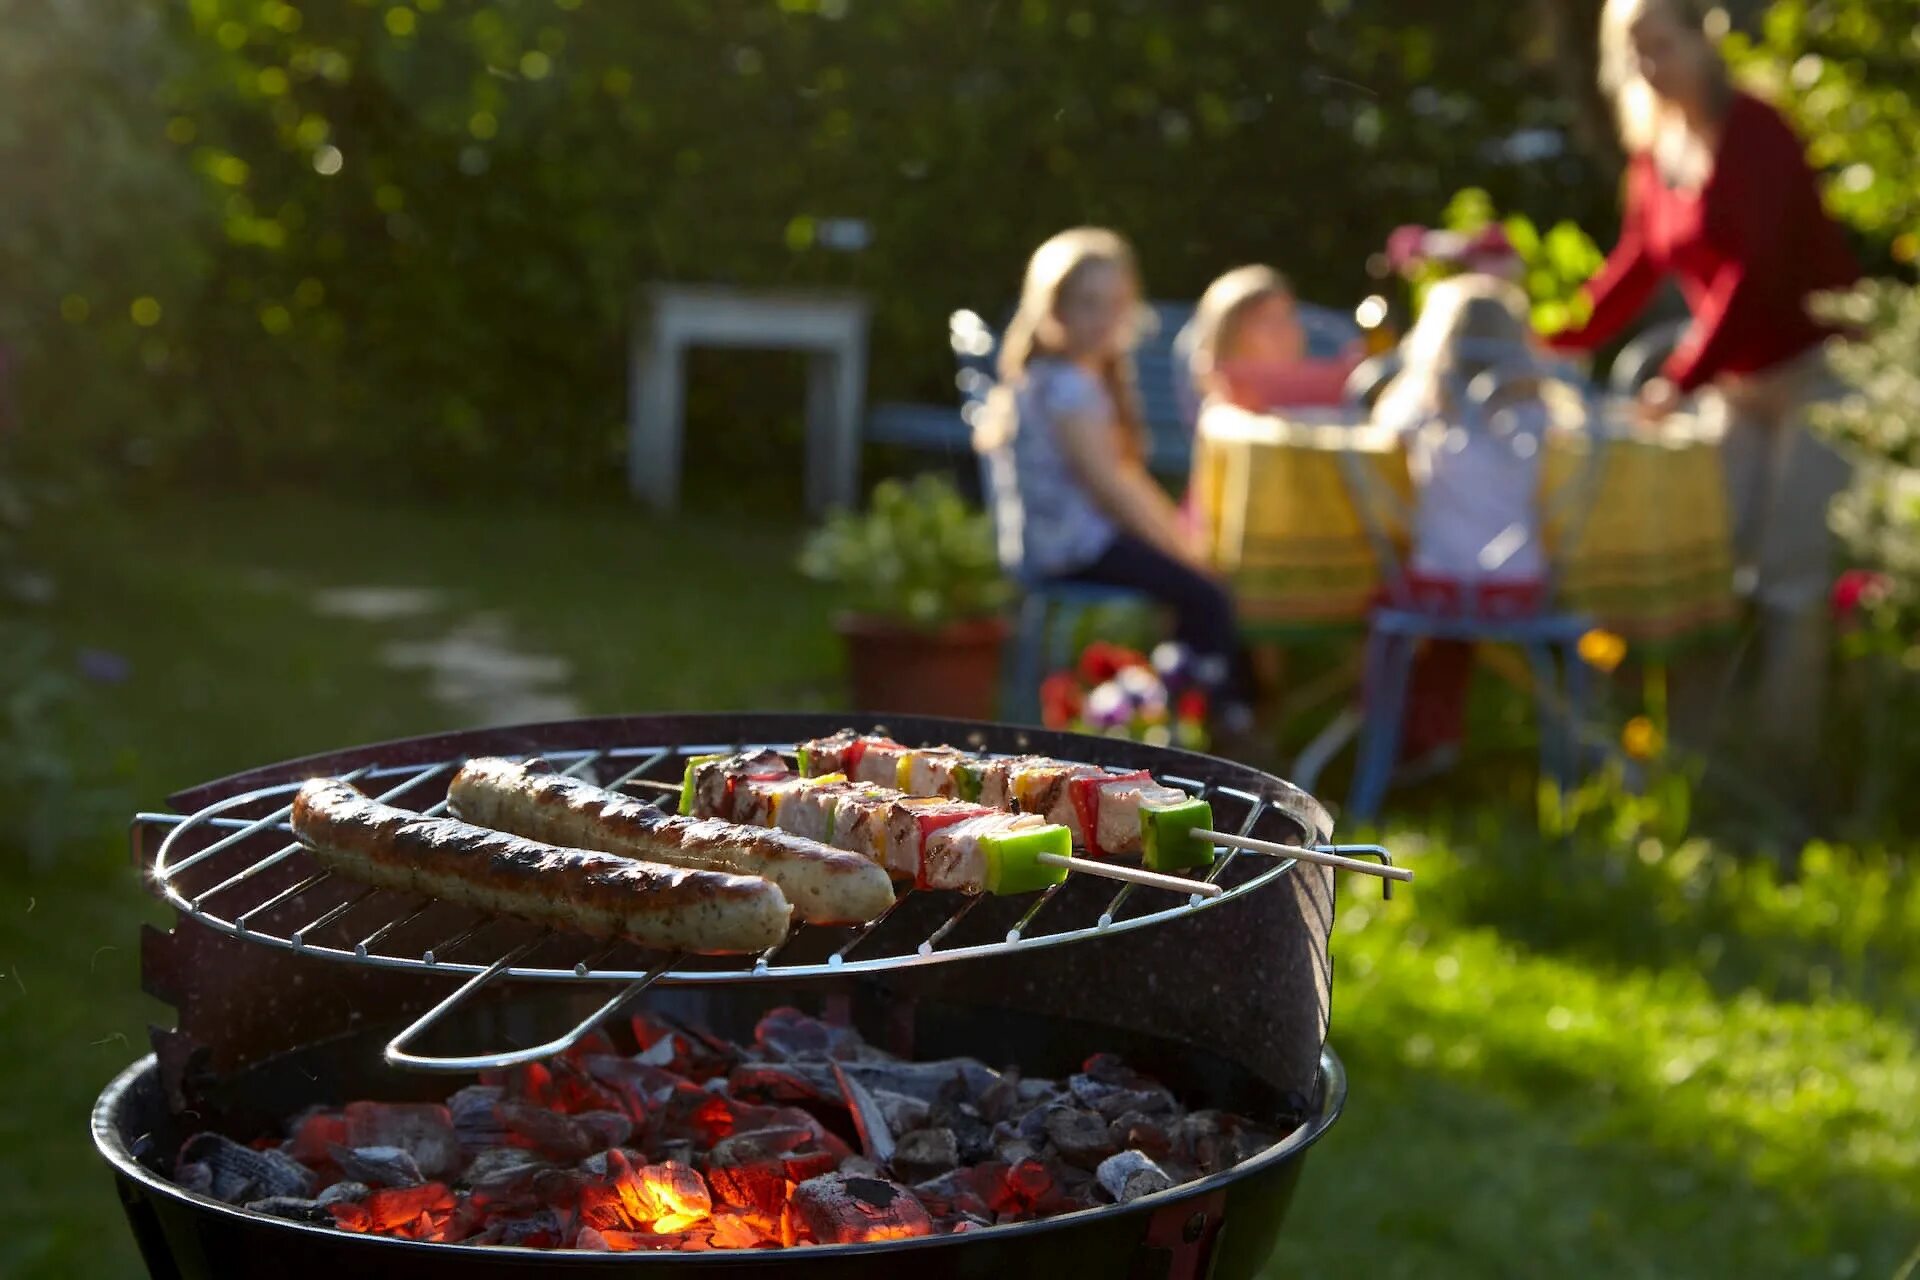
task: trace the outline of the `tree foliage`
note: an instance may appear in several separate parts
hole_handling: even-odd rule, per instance
[[[1733,37],[1728,46],[1732,59],[1789,111],[1808,140],[1811,161],[1832,176],[1827,188],[1829,203],[1840,217],[1890,250],[1896,261],[1912,264],[1920,254],[1920,171],[1914,164],[1920,152],[1920,6],[1913,0],[1777,0],[1766,9],[1757,38]]]
[[[1107,221],[1138,241],[1153,294],[1191,297],[1223,267],[1264,258],[1290,271],[1309,296],[1340,304],[1365,293],[1364,260],[1390,225],[1431,211],[1464,182],[1485,186],[1503,206],[1603,223],[1611,217],[1611,174],[1566,140],[1585,109],[1564,90],[1586,83],[1591,57],[1542,38],[1542,13],[1590,41],[1592,0],[1439,10],[1421,0],[1327,0],[1255,10],[1224,3],[872,0],[494,0],[490,3],[238,0],[147,1],[148,38],[68,43],[78,81],[116,83],[100,101],[128,155],[94,152],[84,169],[156,183],[101,206],[82,198],[86,174],[55,175],[74,233],[120,245],[132,226],[152,235],[144,259],[89,275],[66,247],[36,253],[45,278],[1,303],[0,328],[39,340],[72,294],[65,350],[29,399],[44,421],[100,348],[128,344],[114,387],[152,412],[79,414],[69,429],[116,453],[136,434],[200,468],[341,465],[416,482],[568,485],[617,473],[628,304],[637,283],[656,278],[860,289],[874,298],[876,395],[950,396],[943,318],[957,305],[1004,306],[1030,246],[1065,224]],[[752,424],[792,414],[793,389],[729,386],[728,417]],[[865,220],[871,244],[856,254],[830,252],[819,229],[838,216]],[[8,0],[36,17],[68,12],[111,34],[110,5]],[[174,450],[155,415],[186,418],[195,451]],[[129,75],[107,56],[123,43],[145,60]],[[184,382],[191,405],[155,394]]]

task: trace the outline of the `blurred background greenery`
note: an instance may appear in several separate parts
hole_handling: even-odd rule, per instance
[[[164,1013],[137,996],[137,923],[161,919],[124,860],[119,824],[173,789],[261,761],[492,717],[446,674],[477,646],[507,656],[525,706],[577,712],[839,704],[826,600],[796,573],[800,373],[785,357],[696,355],[689,410],[692,516],[670,523],[636,515],[620,498],[625,345],[632,289],[652,279],[857,288],[874,301],[872,398],[953,402],[948,312],[1004,310],[1032,245],[1067,223],[1109,222],[1139,245],[1149,294],[1188,299],[1228,264],[1271,260],[1312,300],[1345,307],[1381,285],[1368,266],[1394,224],[1439,221],[1462,188],[1539,229],[1567,221],[1610,241],[1620,160],[1592,81],[1598,0],[1324,0],[1262,7],[1169,0],[413,0],[0,0],[0,584],[0,1031],[0,1275],[129,1275],[132,1252],[84,1135],[85,1106]],[[1277,1274],[1894,1276],[1920,1246],[1920,949],[1911,841],[1918,504],[1904,491],[1858,495],[1857,561],[1892,578],[1867,611],[1831,757],[1832,843],[1783,833],[1765,804],[1684,767],[1600,778],[1551,840],[1537,828],[1521,702],[1477,705],[1473,777],[1412,793],[1388,839],[1420,868],[1419,886],[1387,908],[1343,890],[1334,1039],[1354,1064],[1354,1110],[1313,1160]],[[1778,0],[1730,5],[1735,65],[1790,106],[1871,271],[1897,279],[1874,304],[1889,326],[1860,355],[1890,390],[1836,428],[1911,466],[1911,266],[1920,254],[1920,39],[1915,0]],[[843,247],[834,219],[865,222],[865,247]]]

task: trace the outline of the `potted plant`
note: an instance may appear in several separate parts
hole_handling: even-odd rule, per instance
[[[907,484],[891,479],[876,486],[866,512],[837,512],[807,538],[799,562],[803,574],[836,590],[844,603],[834,622],[844,641],[853,702],[861,709],[989,719],[997,703],[1001,655],[1008,629],[1001,611],[1012,591],[998,564],[990,518],[969,506],[946,477],[924,474]]]

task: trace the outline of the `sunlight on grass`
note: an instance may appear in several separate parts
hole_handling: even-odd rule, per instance
[[[1655,1238],[1665,1229],[1698,1233],[1707,1221],[1673,1221],[1671,1200],[1729,1229],[1712,1258],[1656,1264],[1647,1274],[1807,1274],[1813,1258],[1829,1259],[1834,1274],[1888,1275],[1920,1235],[1920,1043],[1909,1020],[1848,999],[1785,1000],[1754,987],[1723,995],[1698,968],[1602,966],[1519,943],[1496,924],[1462,922],[1456,909],[1486,905],[1463,879],[1487,872],[1436,843],[1400,833],[1389,841],[1419,873],[1413,892],[1389,905],[1357,892],[1342,904],[1336,934],[1334,1041],[1355,1060],[1354,1109],[1483,1111],[1487,1122],[1460,1134],[1448,1157],[1464,1166],[1493,1160],[1526,1171],[1467,1186],[1452,1178],[1397,1189],[1424,1214],[1452,1215],[1456,1235],[1477,1238],[1504,1215],[1500,1194],[1517,1195],[1541,1216],[1526,1223],[1541,1263],[1552,1251],[1547,1226],[1559,1220],[1569,1261],[1621,1230]],[[1401,1143],[1398,1161],[1350,1151],[1339,1129],[1302,1193],[1312,1203],[1315,1178],[1356,1160],[1415,1169],[1438,1158],[1434,1117],[1410,1115],[1402,1125],[1383,1122],[1378,1141]],[[1569,1223],[1533,1182],[1569,1159],[1594,1168],[1579,1184],[1589,1221]],[[1525,1149],[1550,1133],[1584,1154],[1542,1160]],[[1609,927],[1654,933],[1674,928],[1657,917],[1612,920]],[[1623,1252],[1587,1274],[1636,1274],[1634,1258]],[[1778,887],[1760,892],[1752,920],[1779,925],[1766,903]],[[1534,848],[1533,857],[1549,864],[1575,856],[1562,848]],[[1507,901],[1524,933],[1524,904]],[[1725,1267],[1737,1243],[1746,1263]]]
[[[1491,801],[1456,819],[1441,811],[1386,840],[1420,877],[1390,905],[1372,883],[1342,882],[1331,1038],[1352,1069],[1350,1111],[1310,1158],[1272,1275],[1390,1277],[1893,1276],[1920,1236],[1920,885],[1898,855],[1837,847],[1809,849],[1792,876],[1697,840],[1674,847],[1631,839],[1550,845]],[[566,663],[564,690],[592,713],[666,707],[829,706],[839,694],[824,607],[787,567],[795,532],[753,520],[664,529],[625,509],[502,513],[238,499],[79,513],[44,549],[63,589],[48,618],[64,644],[124,654],[129,677],[94,691],[91,759],[106,763],[118,792],[102,833],[53,870],[0,874],[0,1033],[34,1051],[0,1055],[0,1148],[36,1154],[0,1167],[0,1275],[131,1275],[136,1264],[106,1177],[85,1140],[85,1110],[103,1083],[144,1048],[146,1023],[166,1015],[138,992],[138,924],[163,917],[126,863],[121,821],[168,790],[250,764],[454,724],[423,673],[382,661],[387,645],[431,640],[468,615],[498,615],[515,644]],[[341,618],[314,605],[339,588],[434,593],[432,610]],[[753,593],[712,589],[712,564],[759,565]],[[632,569],[617,554],[553,555],[547,548],[631,548]]]

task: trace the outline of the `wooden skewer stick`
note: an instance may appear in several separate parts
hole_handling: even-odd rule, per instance
[[[1088,874],[1204,897],[1219,897],[1225,890],[1218,884],[1176,876],[1127,865],[1048,853],[1035,854],[1035,861],[1045,865],[1063,867],[1073,873]]]
[[[1411,868],[1382,865],[1302,847],[1270,842],[1236,834],[1196,827],[1191,834],[1217,844],[1278,857],[1285,857],[1379,877],[1388,880],[1410,882],[1414,877]]]

